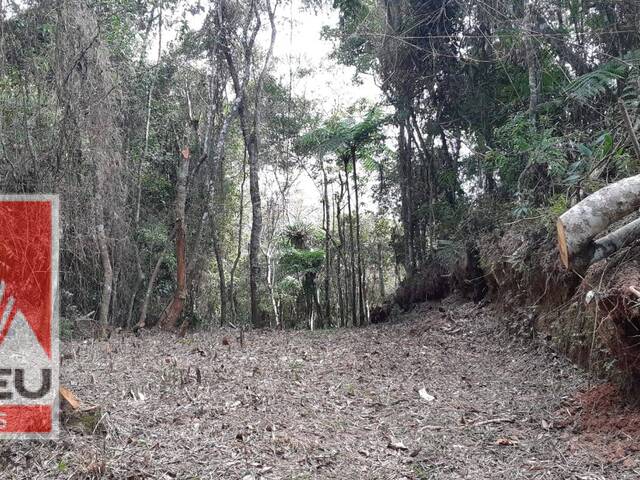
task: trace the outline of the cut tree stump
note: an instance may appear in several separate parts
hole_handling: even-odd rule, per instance
[[[59,386],[60,405],[62,410],[70,410],[74,411],[77,410],[81,407],[81,403],[77,396],[69,389],[63,386]]]
[[[640,208],[640,175],[636,175],[606,186],[582,200],[559,217],[557,222],[558,242],[562,264],[568,269],[583,271],[592,263],[606,258],[640,235],[640,221],[636,220],[595,241],[595,237],[604,231],[613,223],[625,217]]]
[[[68,430],[83,434],[90,435],[97,433],[104,433],[103,414],[102,409],[98,406],[85,404],[69,389],[61,385],[59,389],[61,421]]]

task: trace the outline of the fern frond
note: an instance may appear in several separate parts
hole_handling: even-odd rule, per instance
[[[570,83],[566,90],[567,95],[572,99],[581,103],[584,103],[592,99],[609,91],[615,85],[617,80],[624,80],[628,78],[633,71],[637,72],[640,65],[640,50],[633,50],[624,55],[623,57],[615,59],[600,66],[593,71],[583,75],[577,78]]]
[[[599,68],[582,76],[577,78],[567,87],[566,92],[569,98],[580,103],[585,103],[594,98],[608,92],[614,87],[617,80],[622,80],[626,77],[627,71],[626,65],[618,61],[614,61],[603,65]]]

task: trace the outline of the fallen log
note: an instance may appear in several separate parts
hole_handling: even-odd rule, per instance
[[[590,263],[594,263],[608,257],[634,240],[640,237],[640,218],[639,218],[599,239],[594,242],[594,252]]]
[[[558,243],[562,263],[565,268],[583,272],[591,264],[607,257],[640,236],[640,221],[636,220],[595,241],[595,237],[604,231],[613,223],[625,217],[640,208],[640,175],[629,177],[607,186],[590,195],[561,215],[557,221]]]

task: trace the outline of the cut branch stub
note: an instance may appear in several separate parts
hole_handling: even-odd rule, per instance
[[[557,222],[558,242],[561,260],[565,268],[579,270],[586,269],[591,263],[605,258],[626,244],[634,238],[640,227],[635,222],[611,233],[596,241],[592,240],[613,223],[621,219],[640,208],[640,174],[609,185],[590,195],[560,216]]]

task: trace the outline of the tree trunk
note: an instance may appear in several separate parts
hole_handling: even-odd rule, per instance
[[[138,322],[134,329],[137,330],[146,326],[146,320],[148,312],[148,309],[152,293],[164,259],[166,247],[159,255],[154,268],[149,279]]]
[[[537,108],[540,98],[541,76],[541,71],[538,56],[538,52],[533,37],[535,29],[535,16],[533,10],[533,1],[529,0],[525,5],[524,28],[524,33],[525,54],[528,71],[528,78],[530,94],[529,101],[529,116],[532,128],[535,129],[537,121]]]
[[[359,317],[357,313],[356,302],[356,280],[355,276],[357,271],[355,261],[355,246],[352,211],[351,204],[351,199],[349,183],[348,167],[348,162],[344,161],[345,182],[346,186],[349,223],[349,243],[350,264],[351,296],[350,300],[351,302],[351,308],[352,326],[358,326],[358,319]]]
[[[622,240],[628,241],[629,235],[633,233],[634,229],[619,230],[596,242],[592,240],[611,224],[621,219],[640,208],[640,174],[609,185],[590,195],[560,216],[557,222],[558,239],[561,261],[567,269],[583,270],[597,258],[602,260],[602,255],[614,246],[623,244]]]
[[[138,294],[143,285],[145,278],[146,278],[142,269],[140,257],[140,253],[136,242],[134,240],[133,245],[134,253],[136,261],[137,277],[136,283],[130,298],[129,300],[128,313],[125,326],[129,328],[132,326],[134,310]]]
[[[108,322],[110,305],[112,292],[113,274],[107,238],[106,237],[104,225],[100,219],[100,223],[96,226],[98,243],[103,270],[103,275],[101,297],[99,312],[99,323],[101,328],[105,328]]]
[[[340,316],[340,322],[339,326],[342,327],[346,326],[345,313],[344,291],[342,287],[342,283],[341,260],[343,257],[344,236],[342,227],[340,203],[342,199],[342,191],[339,199],[336,195],[335,202],[335,210],[336,214],[335,221],[340,241],[340,245],[337,249],[338,257],[336,264],[336,290],[338,297],[338,301]]]
[[[410,277],[416,270],[416,264],[413,219],[412,183],[413,169],[411,159],[411,149],[408,138],[410,126],[404,121],[399,123],[398,149],[399,176],[401,195],[401,220],[404,232],[404,257],[403,261],[406,272]]]
[[[252,208],[252,220],[249,249],[249,266],[250,270],[249,275],[251,315],[251,321],[253,326],[262,326],[262,318],[259,306],[260,302],[258,287],[258,278],[260,278],[260,239],[262,228],[262,219],[261,198],[259,184],[259,167],[257,153],[257,146],[254,138],[248,144],[250,193]]]
[[[176,216],[176,238],[175,242],[176,246],[177,270],[176,288],[171,302],[168,307],[164,310],[160,318],[160,325],[165,329],[171,330],[175,329],[182,314],[187,294],[186,267],[186,222],[185,218],[186,198],[186,186],[189,169],[190,155],[189,147],[185,147],[182,151],[177,171]]]
[[[594,242],[594,252],[592,257],[590,263],[595,263],[608,257],[625,246],[629,244],[640,237],[640,218],[639,218],[610,233]]]
[[[245,149],[242,167],[242,180],[240,188],[240,200],[238,226],[238,236],[236,256],[230,272],[229,291],[228,296],[231,307],[234,322],[237,321],[237,312],[234,289],[235,275],[241,257],[242,249],[242,235],[244,216],[244,195],[246,179],[246,151]]]
[[[265,255],[267,262],[267,273],[266,277],[273,311],[275,319],[275,324],[276,328],[280,327],[280,318],[277,301],[275,293],[275,288],[274,284],[275,278],[275,268],[272,262],[273,262],[272,255],[268,251]]]
[[[378,241],[377,248],[377,263],[378,273],[379,289],[382,302],[386,298],[384,279],[383,263],[382,248],[382,244]]]
[[[213,229],[213,245],[218,274],[220,297],[220,318],[219,325],[222,326],[227,322],[227,291],[222,250],[215,222],[211,222],[215,224],[211,226]]]
[[[412,111],[410,118],[407,122],[407,130],[413,139],[413,130],[417,139],[413,141],[417,144],[419,153],[422,158],[422,162],[427,173],[428,196],[429,212],[429,230],[428,239],[429,257],[433,253],[435,241],[437,237],[436,224],[436,219],[434,205],[436,197],[436,191],[434,179],[435,175],[434,154],[430,153],[414,112]],[[418,265],[424,264],[424,248],[419,248],[417,256],[414,252],[414,256],[418,257]],[[440,127],[442,143],[447,141],[443,131]],[[422,236],[427,237],[424,233]]]
[[[331,217],[328,190],[328,182],[327,175],[323,160],[321,158],[320,163],[323,176],[323,223],[325,231],[324,245],[325,247],[325,266],[324,293],[325,309],[323,322],[324,326],[330,325],[331,317],[330,292],[331,265],[330,240]]]
[[[358,181],[356,167],[357,161],[355,148],[352,148],[351,154],[352,164],[352,171],[353,177],[355,198],[356,228],[356,246],[357,262],[358,284],[359,310],[359,322],[361,326],[367,324],[367,317],[365,307],[366,303],[365,292],[366,287],[365,284],[361,251],[361,241],[359,203],[359,196]]]
[[[220,237],[223,232],[220,226],[220,211],[223,207],[225,194],[224,188],[225,184],[224,152],[227,135],[232,121],[238,112],[239,105],[239,101],[236,99],[230,112],[224,117],[215,146],[211,144],[213,142],[207,142],[208,157],[213,160],[212,166],[212,170],[217,177],[217,182],[215,178],[210,178],[212,194],[208,195],[213,198],[214,210],[210,212],[213,244],[217,267],[219,281],[220,299],[220,326],[224,325],[228,320],[228,296],[224,266],[224,251],[222,247]],[[242,220],[242,199],[241,197],[240,214]],[[194,256],[191,261],[195,260]]]
[[[271,29],[270,42],[261,67],[258,73],[253,90],[253,108],[250,113],[247,108],[248,88],[254,58],[255,39],[261,27],[260,11],[254,6],[249,10],[243,30],[243,68],[241,77],[236,61],[236,57],[231,50],[231,35],[228,27],[225,23],[225,17],[228,7],[226,0],[219,3],[218,15],[217,20],[220,27],[221,40],[220,44],[229,70],[236,96],[239,100],[238,109],[241,129],[245,146],[249,159],[249,170],[250,192],[253,214],[249,250],[249,281],[250,291],[251,321],[254,326],[261,326],[262,318],[259,306],[258,278],[260,277],[260,265],[259,260],[262,223],[261,201],[259,185],[259,148],[258,127],[260,123],[260,101],[264,79],[272,57],[276,36],[276,23],[275,16],[277,4],[273,5],[267,0],[265,5]]]
[[[162,4],[161,2],[158,17],[158,46],[157,59],[155,67],[155,71],[149,87],[147,99],[147,106],[145,128],[145,137],[143,153],[139,159],[136,178],[137,198],[136,202],[135,221],[136,229],[139,223],[141,206],[142,186],[142,169],[144,161],[147,159],[148,155],[150,132],[150,128],[152,112],[152,103],[153,93],[158,76],[159,68],[162,56],[162,41],[163,13]]]
[[[108,241],[105,231],[105,217],[104,204],[105,200],[103,195],[104,187],[104,175],[101,165],[97,165],[96,176],[96,196],[95,194],[97,224],[96,229],[97,242],[103,269],[103,274],[100,305],[99,308],[99,321],[100,327],[104,330],[108,323],[113,283],[113,270]]]

